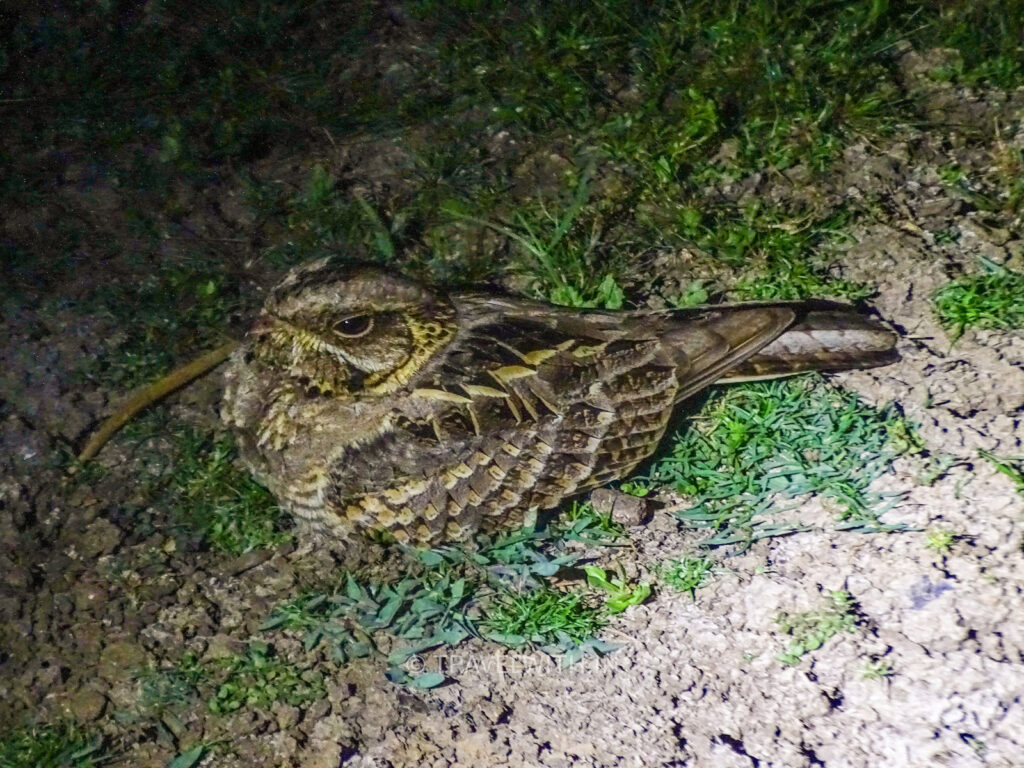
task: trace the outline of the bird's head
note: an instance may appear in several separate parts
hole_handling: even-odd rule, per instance
[[[445,296],[418,283],[375,266],[340,262],[327,258],[295,268],[272,291],[260,315],[247,337],[247,358],[258,361],[291,378],[304,387],[335,396],[352,395],[366,396],[383,395],[405,385],[428,361],[451,341],[455,334],[455,309]]]

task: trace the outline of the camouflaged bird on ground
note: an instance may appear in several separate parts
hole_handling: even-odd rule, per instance
[[[625,476],[657,448],[676,404],[714,382],[767,377],[807,370],[837,370],[888,364],[896,359],[893,334],[847,307],[822,302],[741,304],[656,312],[580,311],[490,292],[442,292],[376,267],[323,259],[295,269],[272,292],[260,316],[229,364],[223,416],[238,434],[243,460],[288,510],[320,531],[345,540],[356,534],[387,534],[402,542],[430,545],[466,539],[479,530],[520,526],[529,510],[554,508],[565,498]]]

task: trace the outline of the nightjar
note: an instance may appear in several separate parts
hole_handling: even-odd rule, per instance
[[[359,535],[389,534],[399,541],[425,545],[465,539],[478,531],[521,525],[528,510],[553,508],[566,498],[624,476],[656,449],[676,404],[716,381],[762,378],[805,370],[837,370],[888,364],[896,359],[893,334],[847,307],[822,302],[741,304],[655,312],[579,311],[492,292],[444,292],[377,267],[323,259],[294,269],[270,294],[260,316],[230,360],[222,417],[236,431],[244,462],[289,512],[329,536],[347,540]]]

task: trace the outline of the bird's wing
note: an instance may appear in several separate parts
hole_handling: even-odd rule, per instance
[[[625,475],[652,452],[664,433],[676,401],[700,389],[780,334],[794,318],[789,308],[765,307],[703,311],[680,321],[671,313],[636,314],[570,311],[513,299],[474,295],[455,302],[460,314],[460,332],[440,363],[418,382],[413,394],[434,404],[419,430],[420,439],[428,440],[432,429],[438,445],[454,448],[453,452],[438,451],[440,473],[462,472],[464,482],[446,481],[458,507],[475,506],[495,515],[526,506],[553,507],[563,498]]]
[[[763,350],[795,348],[817,325],[799,305],[745,305],[650,313],[579,312],[513,298],[481,294],[456,294],[452,299],[459,313],[457,338],[412,381],[391,428],[335,466],[333,508],[356,527],[390,531],[398,538],[426,543],[463,539],[479,529],[520,525],[528,508],[553,508],[566,497],[622,477],[653,452],[670,419],[674,404],[753,360],[763,367],[776,358]],[[796,334],[787,341],[788,330],[795,322]]]

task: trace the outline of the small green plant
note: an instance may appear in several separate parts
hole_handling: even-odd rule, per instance
[[[290,534],[282,530],[283,516],[269,492],[257,483],[235,463],[236,453],[233,442],[229,436],[216,437],[183,427],[179,433],[179,451],[170,480],[170,500],[174,517],[181,523],[178,533],[186,537],[197,537],[214,550],[231,555],[239,555],[250,550],[278,546],[291,538]]]
[[[869,660],[865,665],[862,671],[862,678],[868,680],[875,680],[889,678],[894,674],[894,668],[889,664],[881,660]]]
[[[611,544],[626,538],[625,527],[613,520],[610,513],[599,513],[589,501],[573,500],[554,529],[555,534],[568,539],[575,539],[600,544]]]
[[[175,667],[149,670],[139,676],[139,707],[144,713],[159,717],[166,713],[173,713],[185,708],[197,698],[198,684],[207,677],[207,673],[194,654],[186,653]]]
[[[197,352],[226,341],[225,328],[228,316],[244,307],[252,299],[242,295],[238,286],[204,263],[182,267],[164,267],[135,285],[127,286],[107,285],[98,290],[83,308],[112,317],[123,329],[116,342],[76,374],[80,377],[97,377],[122,387],[133,387],[151,381],[181,362],[195,357]]]
[[[967,181],[967,173],[958,165],[952,165],[941,166],[936,169],[936,173],[943,182],[949,185],[959,185]]]
[[[587,565],[583,567],[587,575],[587,584],[593,588],[602,590],[609,593],[604,604],[610,614],[621,613],[631,606],[640,604],[647,600],[651,593],[651,587],[649,583],[643,582],[633,585],[628,584],[621,574],[610,579],[604,570],[599,567]]]
[[[620,484],[619,488],[623,493],[640,498],[646,497],[651,491],[652,487],[642,480],[626,481]]]
[[[658,460],[650,479],[673,483],[679,492],[694,498],[695,505],[676,514],[690,526],[711,528],[716,532],[706,543],[710,545],[745,543],[764,537],[791,533],[804,528],[797,523],[773,523],[768,516],[778,507],[777,498],[818,492],[838,506],[841,529],[871,531],[886,529],[877,519],[884,510],[884,498],[867,490],[872,481],[886,471],[896,456],[921,450],[913,429],[892,405],[879,409],[865,405],[853,394],[829,385],[818,374],[726,388],[715,393],[689,427],[675,437],[671,456]]]
[[[254,709],[267,709],[278,700],[297,707],[309,703],[327,695],[322,674],[312,669],[302,670],[275,655],[268,644],[260,641],[251,641],[245,653],[212,660],[204,665],[209,680],[213,687],[212,693],[207,699],[207,707],[212,714],[226,714],[243,708]]]
[[[171,717],[197,700],[203,700],[211,714],[221,715],[244,709],[268,709],[276,700],[298,706],[325,696],[325,689],[322,674],[312,669],[301,669],[275,653],[269,644],[253,639],[243,652],[199,660],[194,653],[186,652],[174,668],[149,671],[140,677],[139,708],[143,714],[164,719]]]
[[[102,738],[90,735],[72,724],[59,724],[16,729],[0,734],[0,767],[5,768],[97,768],[110,762],[112,758],[104,751]]]
[[[798,665],[804,655],[819,648],[831,638],[842,632],[853,632],[857,621],[856,610],[852,596],[847,591],[834,591],[829,594],[827,606],[821,610],[796,614],[780,613],[775,620],[782,632],[792,637],[791,641],[786,651],[777,655],[777,659],[787,665]]]
[[[955,456],[945,452],[930,452],[920,463],[914,479],[917,484],[924,486],[931,486],[938,480],[946,475],[951,468],[963,462]]]
[[[597,269],[598,250],[601,243],[600,223],[592,214],[589,218],[590,224],[586,226],[592,172],[588,170],[577,178],[571,201],[563,211],[552,211],[543,203],[516,211],[511,224],[498,224],[465,213],[453,205],[445,210],[452,218],[487,227],[510,239],[520,250],[523,261],[520,270],[537,279],[539,294],[552,303],[580,308],[597,307],[620,309],[624,302],[624,292],[611,272]]]
[[[941,323],[951,331],[953,341],[958,340],[968,328],[997,329],[1024,328],[1024,273],[1016,272],[987,260],[983,263],[987,272],[978,275],[959,278],[936,291],[933,297],[936,312]]]
[[[662,581],[666,584],[681,592],[688,592],[694,600],[696,591],[710,580],[715,566],[714,561],[709,558],[688,556],[680,558],[666,560],[659,564],[657,572]]]
[[[1024,498],[1024,457],[1011,458],[999,457],[987,451],[983,450],[979,452],[981,456],[993,464],[998,472],[1009,478],[1015,486],[1018,493]]]
[[[400,667],[413,656],[441,646],[456,646],[471,635],[518,647],[535,647],[540,636],[543,650],[570,664],[589,652],[606,653],[615,647],[592,636],[601,624],[605,608],[594,608],[578,593],[556,592],[548,581],[563,567],[571,566],[583,556],[579,550],[569,551],[568,542],[607,545],[614,543],[609,521],[602,521],[587,504],[572,507],[568,524],[541,529],[530,527],[494,536],[478,535],[473,547],[450,546],[434,550],[410,552],[408,566],[387,583],[359,579],[348,573],[335,591],[311,593],[278,606],[260,628],[266,631],[283,630],[300,633],[307,651],[324,644],[336,662],[380,654],[381,637],[387,636],[389,680],[422,688],[441,683],[445,677],[432,673],[413,677]],[[519,634],[530,622],[536,620],[531,635]],[[539,630],[546,620],[549,632]]]
[[[941,528],[935,528],[930,530],[926,533],[925,546],[934,552],[938,555],[947,555],[958,537],[950,530]]]
[[[481,626],[486,636],[504,644],[517,646],[529,643],[548,645],[556,643],[564,638],[577,643],[591,638],[607,623],[602,609],[591,604],[583,593],[575,592],[558,592],[548,587],[525,592],[506,591],[495,596],[484,609]]]
[[[679,309],[697,306],[707,302],[710,295],[707,289],[704,281],[697,280],[690,283],[685,290],[674,298],[669,300],[669,304],[673,307]]]

